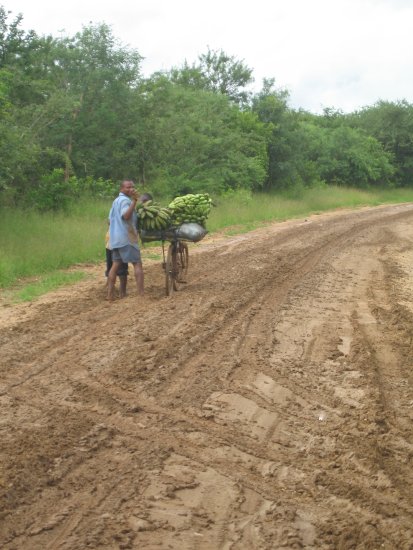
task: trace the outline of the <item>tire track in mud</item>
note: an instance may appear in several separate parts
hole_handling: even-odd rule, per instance
[[[384,275],[375,277],[370,293],[367,306],[369,318],[367,322],[359,319],[355,319],[356,329],[360,335],[360,346],[364,347],[372,366],[377,390],[378,413],[376,421],[378,429],[377,442],[377,457],[383,469],[407,502],[413,508],[413,493],[405,481],[410,470],[413,456],[413,434],[411,429],[413,417],[413,390],[411,370],[412,345],[411,330],[413,323],[413,315],[398,304],[398,300],[396,280],[402,275],[392,259],[388,250],[383,249],[381,262]],[[405,447],[408,451],[407,457],[403,452]],[[394,327],[398,338],[394,338]]]
[[[58,353],[36,344],[36,336],[42,332],[40,319],[38,332],[10,335],[9,350],[22,335],[33,345],[31,360],[47,367],[2,395],[9,412],[16,408],[14,419],[36,432],[41,446],[53,425],[57,435],[51,449],[45,448],[48,464],[37,486],[41,492],[18,493],[13,503],[14,521],[6,540],[9,547],[54,548],[98,547],[103,548],[292,548],[374,547],[396,543],[406,549],[411,506],[393,480],[388,480],[369,455],[376,443],[377,415],[376,383],[373,374],[361,371],[360,357],[364,348],[357,307],[361,298],[365,301],[378,262],[363,268],[359,247],[374,254],[389,238],[378,228],[412,219],[407,207],[353,215],[276,231],[273,239],[263,236],[216,248],[214,256],[200,252],[195,257],[194,282],[170,301],[160,299],[153,285],[145,311],[137,312],[131,299],[100,311],[96,304],[93,321],[79,301],[69,308],[67,323],[61,317],[55,332],[68,330],[70,310],[79,314],[69,340],[61,340]],[[125,334],[116,324],[122,309],[130,316],[132,331]],[[76,426],[64,450],[57,437],[72,425]],[[359,445],[366,427],[373,430],[372,444]],[[6,429],[11,449],[18,440],[7,428],[13,426],[12,414]],[[404,509],[400,519],[389,513],[400,506]],[[21,376],[30,363],[24,364],[13,376]],[[156,285],[160,279],[151,268]],[[379,277],[390,280],[389,272]],[[363,419],[367,407],[373,410]],[[412,324],[407,318],[405,332]],[[17,443],[24,448],[24,437]]]
[[[398,234],[382,234],[377,240],[377,248],[376,265],[370,267],[370,277],[362,292],[355,293],[355,300],[348,311],[346,324],[341,338],[340,355],[333,357],[335,361],[340,360],[350,376],[355,380],[365,378],[366,383],[349,391],[347,387],[335,388],[338,397],[348,402],[353,409],[359,408],[362,418],[355,416],[357,421],[354,428],[347,430],[349,441],[353,440],[354,451],[350,453],[350,459],[335,461],[333,467],[338,475],[334,475],[334,469],[323,473],[321,481],[339,501],[342,505],[352,500],[367,503],[369,508],[374,510],[379,519],[364,516],[364,522],[360,523],[360,517],[355,518],[355,525],[360,525],[362,535],[359,541],[356,534],[356,528],[347,526],[339,540],[346,547],[374,547],[381,544],[391,547],[410,548],[412,533],[409,523],[412,513],[411,498],[406,497],[410,490],[402,490],[389,474],[397,461],[391,456],[387,456],[388,467],[384,466],[380,451],[383,416],[383,399],[388,399],[389,387],[379,390],[382,386],[377,375],[377,361],[387,378],[389,374],[389,354],[384,353],[386,346],[391,348],[395,365],[402,358],[394,350],[403,345],[404,335],[398,334],[398,330],[388,330],[389,339],[386,343],[386,331],[382,333],[378,330],[377,311],[389,307],[389,301],[383,302],[385,296],[380,287],[384,284],[396,289],[393,266],[387,273],[380,273],[380,264],[383,260],[384,249],[381,245],[385,242],[389,250],[386,257],[391,258],[400,239]],[[401,522],[395,530],[386,531],[385,517],[389,524]],[[351,370],[343,361],[342,353],[350,358]],[[345,481],[345,471],[351,467],[351,481]],[[326,536],[335,531],[329,526],[323,530]],[[404,460],[409,461],[409,451],[404,448]],[[408,474],[404,479],[405,488],[410,486]],[[329,524],[337,524],[337,516],[334,516]],[[321,343],[311,347],[317,350],[323,347]],[[368,487],[361,477],[369,479],[370,484]],[[374,238],[369,238],[369,243],[374,243]],[[377,393],[382,393],[382,399],[377,397]],[[367,406],[362,404],[367,396]],[[366,532],[366,523],[371,525]],[[386,494],[386,498],[382,497],[383,490]],[[370,388],[369,396],[365,388]],[[377,351],[371,349],[372,343]],[[399,326],[397,321],[392,327]]]

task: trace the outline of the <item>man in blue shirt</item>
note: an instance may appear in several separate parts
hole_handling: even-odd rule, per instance
[[[124,180],[121,185],[119,195],[113,202],[109,215],[109,240],[112,251],[112,259],[113,263],[108,275],[108,300],[114,300],[114,290],[117,273],[122,263],[132,263],[137,286],[138,294],[142,296],[144,293],[144,277],[138,241],[136,205],[138,198],[133,181],[129,180]]]

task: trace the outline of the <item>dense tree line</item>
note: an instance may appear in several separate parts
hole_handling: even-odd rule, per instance
[[[182,66],[144,78],[140,70],[142,58],[137,51],[123,46],[105,24],[87,26],[72,37],[56,38],[22,30],[22,16],[13,17],[0,5],[0,198],[3,204],[33,204],[45,209],[64,204],[64,198],[89,191],[103,193],[112,192],[112,183],[129,176],[164,196],[203,190],[215,193],[238,188],[274,190],[333,184],[361,187],[378,186],[410,186],[413,182],[413,106],[404,100],[396,103],[381,101],[350,115],[327,108],[321,116],[290,108],[288,91],[276,89],[274,79],[265,79],[259,93],[247,92],[254,73],[242,62],[222,51],[207,50],[192,66],[185,62]]]

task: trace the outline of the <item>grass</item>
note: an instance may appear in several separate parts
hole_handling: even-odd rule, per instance
[[[78,264],[103,262],[105,257],[105,235],[107,228],[107,217],[111,201],[85,200],[71,207],[68,213],[42,214],[32,211],[25,212],[20,210],[0,209],[0,288],[10,287],[20,280],[35,276],[40,276],[39,285],[50,289],[73,281],[77,274],[71,273],[67,282],[60,271],[73,265]],[[413,189],[373,190],[368,191],[341,187],[330,187],[295,191],[280,194],[258,193],[253,195],[245,191],[234,192],[215,199],[216,207],[212,209],[207,225],[209,232],[224,231],[227,235],[242,233],[270,222],[295,218],[338,208],[352,208],[369,205],[373,206],[389,203],[413,202]],[[37,291],[43,293],[35,284],[33,289],[27,291],[27,295],[35,296]],[[57,277],[53,283],[53,276]]]
[[[110,203],[86,201],[74,207],[69,213],[41,214],[34,211],[27,211],[4,209],[0,210],[0,232],[2,236],[0,244],[0,287],[6,287],[23,278],[46,274],[78,264],[103,261],[105,254],[105,235],[107,228],[107,216]]]
[[[160,260],[162,259],[162,255],[158,253],[147,253],[144,257],[152,260]],[[159,243],[155,243],[158,245],[159,247]]]
[[[253,229],[264,223],[274,221],[280,221],[309,215],[339,208],[352,208],[364,206],[375,206],[388,203],[413,202],[413,189],[393,190],[383,190],[367,191],[355,189],[338,187],[330,187],[328,188],[302,190],[297,197],[294,193],[270,194],[258,193],[252,196],[247,193],[235,193],[225,198],[217,200],[217,208],[212,209],[208,222],[208,229],[212,232],[229,228],[227,234],[233,234]]]
[[[41,277],[36,281],[25,285],[20,290],[15,290],[12,294],[12,300],[15,302],[31,301],[48,292],[57,288],[78,282],[82,280],[87,276],[86,273],[80,271],[71,273],[55,272],[49,275]]]

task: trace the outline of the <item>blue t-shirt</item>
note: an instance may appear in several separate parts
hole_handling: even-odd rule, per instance
[[[121,192],[113,202],[109,215],[109,240],[111,249],[120,248],[127,245],[131,245],[138,248],[137,220],[137,214],[134,209],[129,220],[124,220],[123,216],[126,212],[132,202],[128,196]]]

